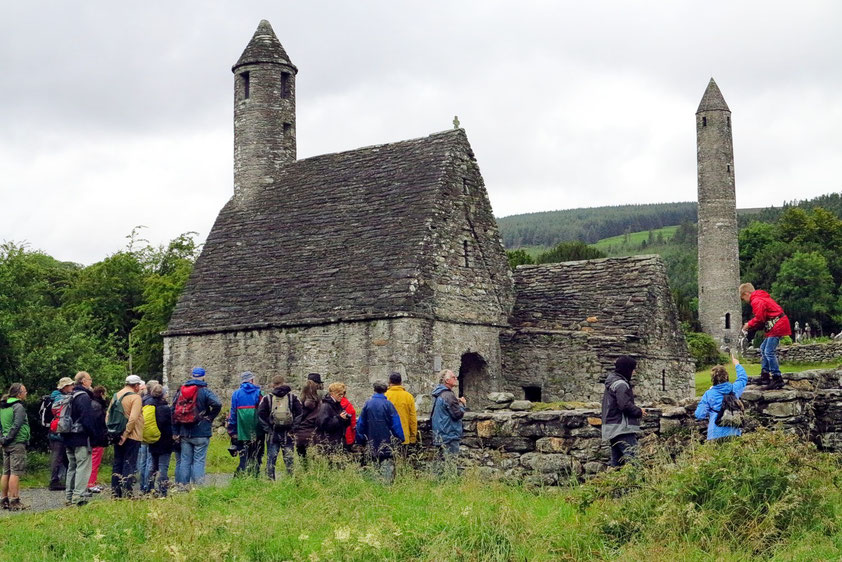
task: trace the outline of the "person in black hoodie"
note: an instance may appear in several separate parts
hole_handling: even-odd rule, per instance
[[[645,415],[645,411],[635,405],[633,391],[631,385],[632,374],[636,367],[636,362],[633,358],[626,356],[620,356],[615,362],[615,371],[607,376],[605,383],[605,389],[602,400],[602,423],[601,428],[603,441],[609,441],[611,450],[611,466],[620,466],[635,456],[637,441],[636,435],[640,430],[641,417]]]
[[[302,405],[298,398],[291,392],[291,388],[285,384],[285,378],[279,375],[272,379],[272,391],[261,399],[257,412],[260,431],[267,436],[267,475],[270,479],[275,480],[275,471],[278,454],[282,451],[283,460],[287,473],[291,475],[293,470],[294,441],[291,423],[287,424],[284,419],[289,414],[294,419],[302,414]],[[287,401],[284,405],[281,401]]]
[[[313,442],[314,438],[314,434],[318,425],[318,415],[320,410],[320,406],[322,401],[319,396],[319,384],[312,379],[308,379],[302,388],[300,401],[302,405],[302,412],[294,418],[293,431],[296,448],[296,452],[305,460],[307,449]]]
[[[148,494],[154,487],[162,498],[166,496],[168,487],[168,471],[173,445],[172,411],[166,399],[166,389],[160,384],[156,384],[148,389],[148,394],[144,397],[143,406],[155,406],[155,416],[156,424],[161,435],[157,442],[148,445],[147,471],[149,475],[146,488],[141,491]]]
[[[69,407],[71,424],[70,431],[62,434],[68,460],[68,465],[66,481],[66,505],[86,505],[90,497],[87,489],[92,467],[92,453],[91,442],[96,436],[96,418],[92,403],[93,394],[91,390],[92,378],[87,372],[81,371],[76,374]]]
[[[86,490],[90,493],[100,493],[103,489],[97,483],[99,469],[105,448],[109,445],[107,431],[106,422],[107,402],[105,398],[106,389],[101,384],[92,388],[92,401],[91,405],[96,421],[96,436],[91,440],[92,452],[92,466],[91,473]]]
[[[318,412],[316,432],[314,441],[327,447],[329,453],[334,454],[344,452],[344,443],[345,433],[351,421],[350,417],[340,403],[347,387],[343,383],[335,382],[328,387],[328,393],[323,400]]]

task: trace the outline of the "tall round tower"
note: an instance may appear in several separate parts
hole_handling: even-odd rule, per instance
[[[740,280],[732,134],[731,113],[715,81],[711,78],[696,113],[698,184],[698,273],[699,317],[702,329],[721,344],[734,343],[742,325],[741,308],[738,292]]]
[[[255,33],[239,59],[231,70],[235,74],[234,97],[234,192],[237,197],[247,197],[252,189],[259,186],[273,183],[277,171],[286,164],[296,161],[295,108],[295,77],[298,69],[290,60],[268,21],[262,19]]]

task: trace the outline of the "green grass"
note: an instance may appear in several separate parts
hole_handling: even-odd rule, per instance
[[[157,500],[96,502],[84,507],[18,515],[3,521],[0,550],[8,560],[361,560],[713,560],[837,560],[842,552],[840,472],[837,458],[781,432],[757,432],[723,444],[692,445],[675,460],[662,450],[644,451],[642,465],[606,473],[584,485],[567,488],[543,488],[491,480],[474,471],[458,478],[439,479],[427,473],[400,468],[395,484],[388,487],[354,465],[332,469],[325,461],[312,460],[309,468],[276,482],[238,478],[227,487],[210,487]]]
[[[609,254],[622,251],[629,250],[639,251],[642,242],[649,239],[649,230],[630,233],[626,241],[626,235],[621,235],[608,238],[602,239],[591,245]],[[664,227],[653,231],[655,236],[661,233],[665,243],[672,238],[679,227],[677,225]]]
[[[228,472],[233,473],[237,466],[237,459],[230,456],[227,450],[230,440],[225,436],[215,435],[211,440],[208,450],[206,473],[223,473]],[[50,478],[49,453],[33,451],[28,453],[27,460],[27,469],[25,474],[21,479],[21,488],[47,487]],[[113,447],[107,447],[98,474],[98,481],[101,485],[110,483],[113,454]],[[175,463],[173,459],[170,464],[170,479],[174,478]]]
[[[825,369],[836,368],[841,364],[838,360],[834,362],[805,364],[781,364],[780,366],[782,373],[795,373],[812,369]],[[711,387],[711,368],[706,368],[695,373],[695,381],[696,395],[700,396]],[[755,377],[760,375],[761,367],[759,363],[742,363],[749,377]],[[735,367],[729,363],[725,365],[729,373],[729,380],[733,383],[736,379],[736,374]]]

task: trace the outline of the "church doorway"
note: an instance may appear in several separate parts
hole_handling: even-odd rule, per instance
[[[462,355],[458,377],[459,385],[459,397],[465,396],[469,398],[477,398],[488,385],[488,375],[487,362],[477,353],[467,353]]]

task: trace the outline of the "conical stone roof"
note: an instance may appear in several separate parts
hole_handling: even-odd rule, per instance
[[[280,42],[276,36],[270,23],[266,20],[261,20],[251,40],[236,63],[232,68],[233,72],[239,67],[247,64],[262,63],[270,63],[286,65],[292,67],[297,73],[297,68],[292,63]]]
[[[713,78],[711,78],[696,113],[707,111],[719,110],[730,111],[730,110]]]

